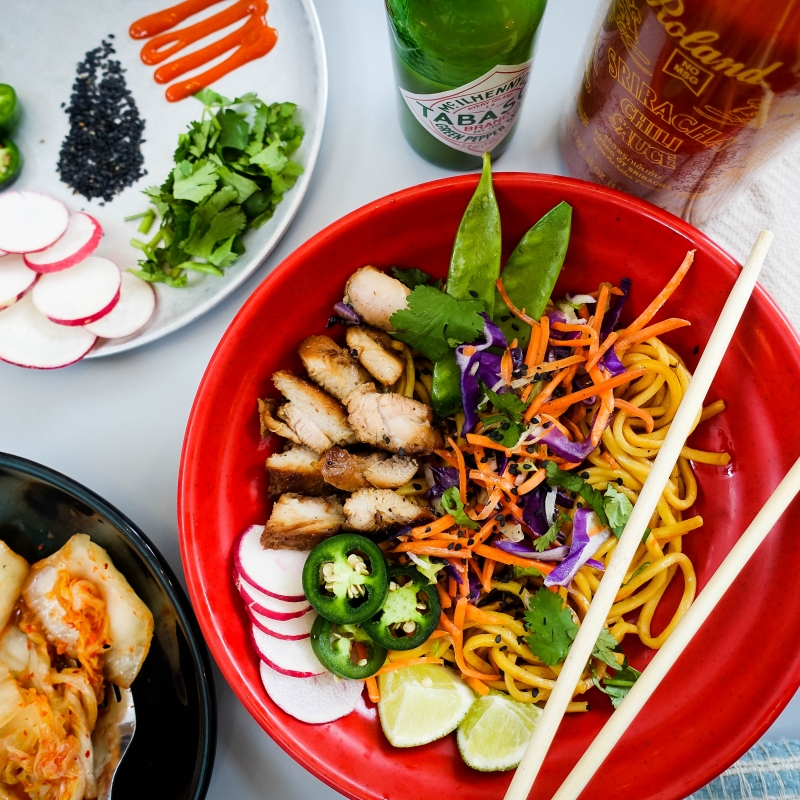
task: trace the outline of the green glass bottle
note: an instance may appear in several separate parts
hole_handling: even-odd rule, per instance
[[[392,42],[401,128],[412,147],[426,160],[451,169],[467,170],[481,168],[481,154],[489,150],[494,160],[506,148],[513,133],[528,80],[538,34],[547,0],[385,0]]]

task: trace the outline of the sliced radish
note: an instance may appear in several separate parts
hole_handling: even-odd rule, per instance
[[[32,293],[33,302],[42,313],[54,322],[68,326],[80,326],[96,321],[110,312],[117,304],[120,296],[121,274],[115,263],[105,258],[91,256],[69,269],[43,275],[34,288]]]
[[[32,293],[28,293],[11,306],[0,312],[0,359],[19,366],[44,369],[51,369],[66,366],[79,360],[91,349],[97,337],[80,327],[67,327],[53,323],[38,311],[32,301]]]
[[[275,619],[259,614],[248,606],[248,615],[254,625],[268,635],[279,639],[296,640],[308,638],[315,619],[319,615],[315,613],[309,613],[284,621]]]
[[[86,258],[94,252],[102,239],[102,229],[98,221],[84,212],[75,212],[70,215],[67,229],[55,243],[43,250],[25,254],[25,263],[36,272],[45,273],[59,271],[73,266]]]
[[[111,312],[96,321],[86,325],[87,329],[99,337],[113,339],[126,337],[141,329],[150,319],[155,308],[155,293],[151,284],[126,271],[122,276],[119,301]]]
[[[286,620],[299,617],[311,611],[311,607],[305,600],[298,602],[290,602],[277,599],[260,591],[253,587],[237,574],[235,578],[236,586],[247,606],[251,608],[257,613],[263,616],[278,620]]]
[[[309,551],[263,549],[260,538],[265,526],[251,526],[243,532],[234,548],[234,559],[237,570],[247,582],[261,591],[278,599],[290,601],[299,601],[305,599],[302,586],[302,573]]]
[[[266,663],[261,663],[261,678],[266,691],[275,704],[289,715],[303,722],[320,724],[334,721],[350,713],[356,708],[364,686],[362,681],[340,679],[328,672],[312,678],[300,679],[287,676],[270,668]]]
[[[42,193],[30,191],[0,193],[0,248],[10,253],[27,253],[42,250],[51,246],[63,235],[67,228],[70,214],[64,204],[54,198]]]
[[[20,255],[11,254],[0,257],[0,309],[12,304],[24,295],[36,281],[39,277],[37,273],[29,269]]]
[[[268,635],[255,625],[251,625],[251,630],[253,642],[260,659],[274,669],[283,674],[298,678],[308,678],[326,672],[325,668],[321,665],[313,651],[309,638],[294,640],[281,639]]]

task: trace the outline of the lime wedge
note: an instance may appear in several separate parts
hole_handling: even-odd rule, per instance
[[[542,713],[541,709],[533,705],[520,703],[501,693],[493,692],[477,699],[458,728],[457,743],[463,759],[468,766],[480,771],[496,771],[512,769],[518,766],[537,722]]]
[[[381,698],[378,704],[379,715],[384,733],[391,744],[396,747],[409,747],[422,745],[442,737],[453,731],[465,717],[474,700],[474,693],[458,676],[446,667],[434,664],[420,664],[379,675],[379,689]]]

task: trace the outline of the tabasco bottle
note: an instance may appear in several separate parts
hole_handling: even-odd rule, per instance
[[[530,72],[538,33],[547,0],[385,0],[391,35],[401,128],[412,147],[426,160],[453,169],[479,169],[483,152],[490,151],[495,158],[505,149],[513,133]]]
[[[657,204],[697,225],[716,214],[756,171],[800,133],[800,0],[613,0],[605,0],[598,11],[577,96],[565,117],[561,138],[562,154],[571,175],[616,187]]]

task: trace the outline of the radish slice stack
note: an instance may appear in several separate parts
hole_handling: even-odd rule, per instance
[[[307,602],[302,590],[302,571],[309,552],[282,550],[265,550],[259,542],[264,526],[251,526],[242,533],[234,547],[234,582],[245,603],[250,622],[253,645],[261,661],[261,678],[268,695],[283,711],[300,720],[311,723],[331,722],[352,712],[358,703],[363,687],[362,681],[342,680],[328,672],[317,659],[311,646],[310,632],[317,615]]]
[[[39,192],[19,191],[0,194],[0,359],[22,366],[40,368],[55,368],[73,363],[86,355],[98,338],[122,338],[134,334],[148,322],[155,309],[155,294],[151,285],[129,273],[122,274],[113,261],[93,255],[102,238],[102,228],[94,218],[83,212],[70,213],[60,201]]]

